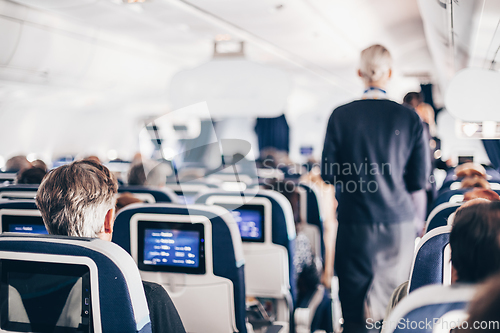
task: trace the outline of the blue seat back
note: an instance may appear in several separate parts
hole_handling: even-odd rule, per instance
[[[94,326],[100,326],[102,332],[131,332],[151,333],[151,327],[148,308],[138,269],[135,266],[132,258],[116,244],[98,239],[79,238],[62,236],[30,235],[11,233],[0,234],[0,258],[4,259],[21,258],[23,262],[28,261],[64,263],[68,262],[68,258],[74,257],[75,263],[88,265],[90,273],[92,313],[99,314],[93,318]]]
[[[288,251],[289,267],[289,273],[291,290],[290,291],[294,302],[296,298],[296,292],[295,288],[296,284],[296,275],[293,260],[295,252],[295,229],[292,209],[288,200],[282,195],[274,191],[264,190],[260,190],[256,191],[252,190],[248,190],[243,192],[231,192],[215,191],[202,194],[196,199],[196,203],[203,204],[212,196],[240,196],[262,198],[266,198],[271,202],[272,216],[272,243],[283,246]]]
[[[444,280],[451,278],[451,254],[448,250],[451,226],[442,226],[434,229],[425,235],[420,242],[415,254],[411,271],[408,291],[411,292],[423,286],[433,284],[443,284]]]
[[[36,195],[38,188],[38,184],[10,184],[6,185],[0,186],[0,199],[34,199]]]
[[[40,212],[37,207],[34,200],[5,200],[0,200],[0,231],[2,232],[15,231],[13,230],[9,230],[13,225],[16,229],[23,230],[20,232],[35,233],[40,232],[47,233]],[[9,215],[9,219],[5,218]]]
[[[144,186],[137,186],[121,185],[118,189],[118,193],[128,192],[134,194],[144,194],[154,198],[154,202],[159,203],[159,202],[166,203],[176,203],[178,199],[176,194],[170,189],[165,187],[160,188]]]
[[[3,199],[5,200],[0,200],[0,209],[7,209],[26,210],[36,210],[38,209],[34,200],[7,200]]]
[[[213,275],[222,277],[231,281],[233,286],[235,317],[237,329],[241,332],[246,333],[245,319],[246,315],[245,300],[244,263],[237,253],[238,245],[241,252],[241,242],[238,237],[239,244],[234,243],[234,237],[226,222],[227,217],[233,218],[230,213],[221,208],[217,207],[218,211],[223,211],[228,215],[222,216],[210,208],[198,205],[190,205],[184,206],[168,204],[134,204],[126,207],[120,211],[115,220],[113,238],[113,242],[119,245],[129,253],[131,253],[131,242],[137,242],[137,239],[131,239],[131,221],[134,215],[139,214],[176,215],[190,216],[197,215],[204,216],[210,220],[212,228],[212,247]]]
[[[322,260],[324,260],[325,250],[325,246],[323,236],[323,222],[321,214],[319,198],[319,194],[317,193],[317,189],[312,185],[301,183],[300,182],[299,186],[305,189],[307,194],[307,223],[317,226],[320,232],[321,252]]]
[[[0,170],[0,184],[5,182],[6,183],[12,183],[16,180],[17,176],[17,172],[1,172]]]
[[[452,197],[456,195],[462,195],[467,192],[473,190],[473,188],[464,188],[466,189],[448,190],[440,194],[434,203],[434,207],[436,207],[444,203],[449,202]],[[495,190],[493,191],[500,195],[500,190]]]
[[[425,230],[426,233],[438,227],[445,226],[448,224],[448,220],[449,216],[457,210],[461,205],[460,203],[442,203],[442,204],[433,209],[429,215],[426,225]]]
[[[466,311],[469,303],[474,296],[476,290],[474,286],[470,285],[455,285],[451,286],[428,286],[420,289],[402,299],[385,321],[382,333],[411,332],[432,333],[435,328],[439,332],[447,332],[442,329],[451,329],[452,324],[456,325],[466,318]]]

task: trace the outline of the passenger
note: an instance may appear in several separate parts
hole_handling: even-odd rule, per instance
[[[412,195],[416,210],[416,218],[415,223],[419,236],[423,236],[419,231],[423,230],[425,225],[425,220],[434,201],[437,195],[436,186],[432,172],[441,161],[436,159],[437,142],[434,115],[434,110],[431,105],[423,102],[422,94],[415,92],[410,92],[405,96],[403,105],[407,106],[414,110],[419,116],[422,121],[424,130],[425,140],[428,145],[429,159],[431,174],[424,190],[414,192]]]
[[[464,189],[471,188],[478,188],[489,189],[492,187],[491,186],[487,180],[480,176],[474,175],[472,176],[468,176],[462,179],[460,186],[460,188]]]
[[[28,169],[32,167],[31,163],[27,160],[26,156],[22,155],[17,155],[7,160],[5,167],[7,172],[14,172],[16,173],[23,170]]]
[[[497,274],[491,277],[482,285],[478,289],[477,293],[471,302],[468,308],[468,312],[469,316],[467,320],[467,325],[461,325],[466,328],[455,331],[465,333],[474,332],[500,332],[500,274]]]
[[[116,214],[123,208],[128,205],[135,203],[143,203],[143,201],[134,196],[132,193],[128,192],[123,192],[117,197],[116,208]]]
[[[464,197],[463,201],[469,201],[478,198],[483,198],[487,199],[491,201],[500,201],[500,195],[497,193],[489,189],[477,188],[475,188],[471,191],[467,191],[469,192],[464,193]]]
[[[128,178],[128,185],[138,185],[142,186],[145,185],[146,181],[146,174],[142,162],[138,162],[140,163],[132,164],[132,165],[129,171]]]
[[[323,235],[325,247],[325,254],[323,272],[321,279],[322,284],[329,289],[331,288],[331,283],[334,273],[335,240],[337,232],[338,224],[336,216],[337,206],[337,202],[335,198],[335,187],[329,184],[325,183],[321,177],[321,171],[315,162],[314,165],[309,172],[301,177],[299,181],[301,182],[312,183],[319,189],[320,195],[320,203],[323,226]]]
[[[96,162],[101,163],[101,161],[98,156],[95,155],[91,155],[86,158],[88,160],[92,160]]]
[[[91,160],[80,160],[51,170],[40,185],[36,199],[36,203],[41,212],[46,227],[50,234],[82,237],[99,238],[110,242],[112,238],[115,210],[115,201],[114,197],[117,191],[117,182],[107,168],[98,162]],[[153,333],[166,332],[175,332],[186,333],[176,309],[169,296],[163,287],[157,284],[143,281],[143,285],[150,314]]]
[[[31,167],[33,168],[26,169],[21,172],[18,173],[17,178],[17,184],[39,184],[43,181],[42,180],[46,174],[46,171],[40,168],[36,167]]]
[[[38,168],[41,169],[46,172],[48,171],[48,168],[45,162],[39,159],[32,161],[31,163],[34,168]]]
[[[335,267],[339,280],[339,293],[344,319],[344,333],[367,331],[365,324],[368,317],[376,321],[384,319],[386,306],[394,289],[408,278],[413,254],[415,231],[413,223],[415,216],[411,193],[425,188],[427,177],[428,154],[422,124],[417,114],[406,107],[387,99],[385,88],[392,74],[392,59],[387,49],[380,45],[374,45],[362,51],[359,75],[364,81],[366,89],[362,99],[337,108],[329,118],[322,159],[322,176],[325,181],[337,186],[338,200],[338,228],[336,248]]]
[[[477,198],[463,204],[456,212],[453,221],[453,226],[450,235],[450,241],[452,268],[452,272],[451,283],[477,283],[482,281],[492,275],[500,269],[500,219],[500,202],[497,201],[493,202],[483,198]],[[387,310],[386,319],[394,307],[407,295],[408,281],[396,288],[392,296]]]
[[[132,165],[128,177],[128,185],[153,186],[159,187],[166,186],[167,178],[169,176],[172,174],[172,170],[168,164],[164,163],[160,163],[154,167],[152,161],[146,161],[138,163]]]
[[[427,125],[429,130],[430,138],[434,137],[436,134],[436,130],[435,115],[434,110],[431,105],[430,105],[426,103],[420,103],[415,109],[415,110],[421,119],[423,123]],[[430,148],[436,148],[434,147],[436,146],[432,147]]]
[[[462,178],[475,176],[479,176],[485,179],[486,179],[487,176],[485,168],[481,165],[477,163],[468,162],[460,165],[456,167],[454,171],[456,176],[459,178]]]
[[[403,105],[404,105],[412,109],[416,110],[419,105],[423,102],[423,98],[421,94],[418,92],[409,92],[404,96],[403,101]]]
[[[454,222],[450,236],[450,240],[452,267],[452,282],[477,283],[482,281],[500,270],[500,202],[478,202],[458,210],[455,216]]]

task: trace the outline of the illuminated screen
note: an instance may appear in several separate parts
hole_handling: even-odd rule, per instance
[[[264,242],[264,205],[245,205],[241,206],[220,204],[225,208],[231,211],[240,231],[242,241],[247,242]]]
[[[175,272],[199,274],[205,273],[204,247],[204,231],[203,224],[180,223],[170,222],[157,222],[139,221],[139,268],[143,270]]]
[[[1,330],[19,332],[59,332],[86,333],[90,332],[91,311],[90,304],[90,276],[88,267],[83,265],[24,261],[1,259],[1,284],[0,293],[2,301],[2,307],[0,313]]]
[[[33,216],[11,215],[2,215],[2,230],[5,232],[35,233],[38,234],[48,234],[44,224],[41,216]]]

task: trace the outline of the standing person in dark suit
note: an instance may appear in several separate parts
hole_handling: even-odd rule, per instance
[[[337,107],[329,118],[322,159],[322,176],[325,181],[335,185],[338,193],[338,229],[336,247],[335,267],[339,280],[339,293],[344,319],[344,332],[366,332],[368,324],[382,320],[392,291],[400,284],[408,279],[413,253],[415,234],[413,223],[415,212],[410,193],[426,187],[428,156],[421,120],[415,112],[386,98],[385,87],[392,74],[392,60],[389,52],[382,45],[374,45],[362,51],[359,73],[365,84],[366,89],[362,99]]]

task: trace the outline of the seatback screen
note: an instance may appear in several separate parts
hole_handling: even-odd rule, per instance
[[[239,228],[241,237],[243,242],[264,242],[264,205],[241,205],[243,206],[220,204],[222,206],[227,209],[231,211],[234,218]]]
[[[90,279],[89,268],[84,265],[25,261],[2,259],[0,263],[1,269],[1,285],[0,290],[1,300],[0,323],[2,330],[18,332],[59,332],[86,333],[91,332]]]
[[[138,221],[138,245],[139,269],[149,271],[156,271],[173,272],[193,274],[205,274],[204,228],[203,224],[180,223],[174,222],[162,222]]]
[[[48,234],[44,224],[41,216],[34,216],[12,215],[2,215],[2,230],[5,232],[35,233],[38,234]]]

